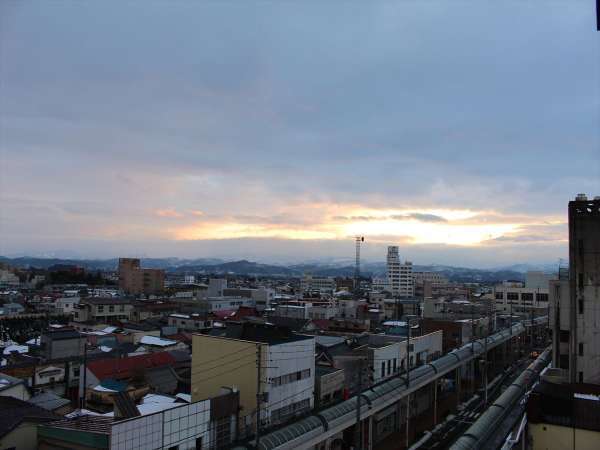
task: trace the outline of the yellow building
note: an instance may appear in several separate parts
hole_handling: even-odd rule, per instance
[[[265,426],[280,423],[294,416],[305,412],[314,406],[315,346],[315,337],[297,334],[288,329],[272,325],[245,322],[243,323],[229,323],[224,336],[193,335],[192,348],[193,348],[191,385],[192,401],[217,395],[225,388],[238,390],[240,394],[240,427],[250,432],[256,425],[257,393],[260,393],[261,426]]]

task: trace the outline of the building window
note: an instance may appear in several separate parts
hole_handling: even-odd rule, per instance
[[[519,300],[519,294],[516,292],[508,292],[507,295],[507,299],[510,300]]]
[[[581,370],[579,373],[579,383],[583,383],[583,373]]]
[[[583,299],[579,299],[578,302],[578,310],[579,314],[583,314],[584,312],[584,303]]]
[[[570,334],[568,330],[560,330],[560,342],[564,343],[568,343],[570,338]]]
[[[109,307],[109,312],[114,312],[114,306],[112,305],[110,306]]]
[[[522,293],[521,296],[522,300],[527,301],[533,301],[533,293]]]
[[[125,307],[126,306],[122,305],[120,307],[120,312],[124,312],[125,311]]]
[[[579,289],[583,289],[584,287],[584,275],[583,273],[579,273],[578,276],[578,287]]]
[[[385,375],[385,361],[381,363],[381,377],[383,378]]]
[[[98,308],[98,312],[102,312],[104,311],[104,307],[103,305],[99,305]]]
[[[584,356],[584,345],[581,341],[578,345],[578,352],[579,356]]]
[[[398,359],[394,358],[393,363],[393,372],[396,373],[397,371],[397,360]]]
[[[499,300],[503,300],[504,298],[504,293],[502,292],[496,292],[495,295],[495,299]]]

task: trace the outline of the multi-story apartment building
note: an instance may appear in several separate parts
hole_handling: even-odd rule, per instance
[[[563,369],[567,380],[572,383],[589,383],[600,384],[600,341],[598,337],[600,333],[600,196],[589,201],[585,195],[580,194],[574,201],[569,202],[568,208],[569,222],[569,270],[559,272],[559,279],[550,283],[550,321],[553,332],[553,358],[555,367]]]
[[[141,269],[139,258],[120,258],[118,270],[119,272],[119,288],[127,294],[136,295],[144,294],[145,295],[153,295],[161,293],[164,289],[165,275],[164,270],[156,269]]]
[[[328,277],[315,277],[310,274],[306,274],[301,281],[300,286],[302,292],[307,293],[311,292],[328,293],[333,293],[336,289],[336,283],[334,278]]]
[[[388,288],[392,295],[399,297],[410,297],[414,296],[414,284],[412,263],[408,261],[402,263],[400,259],[397,246],[389,246],[387,256],[387,266]]]
[[[191,383],[192,400],[218,394],[224,386],[239,389],[242,411],[240,421],[244,428],[252,429],[256,425],[257,407],[257,398],[260,398],[260,422],[262,426],[280,423],[313,407],[314,401],[313,397],[315,368],[315,337],[296,334],[285,328],[280,328],[272,325],[244,322],[228,325],[225,336],[214,336],[197,334],[193,336],[192,376]]]
[[[501,284],[494,287],[494,295],[497,312],[519,314],[529,315],[533,313],[536,315],[543,315],[547,314],[548,307],[549,283],[552,278],[557,278],[554,275],[531,271],[526,274],[526,283],[505,281]]]

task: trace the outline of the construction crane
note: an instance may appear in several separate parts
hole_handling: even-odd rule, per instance
[[[361,245],[364,241],[364,236],[355,236],[356,256],[355,262],[354,283],[354,292],[357,297],[360,290],[360,253]]]

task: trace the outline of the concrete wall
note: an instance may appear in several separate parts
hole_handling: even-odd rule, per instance
[[[600,432],[548,424],[543,423],[539,424],[529,423],[528,428],[533,450],[597,450],[600,446]]]

